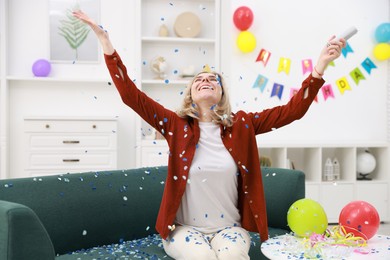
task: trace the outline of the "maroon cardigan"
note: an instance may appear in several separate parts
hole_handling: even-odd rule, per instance
[[[255,136],[262,133],[268,132],[275,128],[279,128],[301,118],[306,112],[323,84],[325,80],[315,78],[310,75],[302,82],[302,88],[291,99],[286,105],[280,106],[254,113],[248,113],[241,111],[232,114],[235,122],[232,127],[225,127],[221,125],[221,137],[224,144],[238,166],[239,171],[238,180],[238,205],[241,218],[241,224],[246,230],[259,233],[262,241],[268,239],[267,217],[263,185],[257,145]],[[156,228],[162,238],[166,239],[170,232],[170,227],[173,223],[187,184],[188,175],[200,135],[198,120],[191,118],[181,118],[174,112],[165,108],[138,89],[132,80],[128,77],[126,68],[116,50],[112,55],[105,55],[105,60],[113,81],[124,103],[134,110],[148,123],[164,136],[169,146],[168,173],[157,219]],[[304,99],[304,91],[309,88],[309,95]],[[123,79],[120,73],[123,72]]]

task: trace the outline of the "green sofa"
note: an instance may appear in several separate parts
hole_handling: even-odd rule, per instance
[[[167,170],[166,166],[159,167],[82,173],[51,176],[0,180],[0,260],[39,260],[54,259],[58,260],[81,259],[170,259],[163,250],[161,241],[154,228]],[[304,197],[305,191],[304,174],[300,171],[276,168],[262,168],[266,198],[270,237],[289,232],[286,215],[288,209],[293,202]],[[266,259],[260,252],[259,234],[251,233],[252,241],[250,252],[251,259]]]

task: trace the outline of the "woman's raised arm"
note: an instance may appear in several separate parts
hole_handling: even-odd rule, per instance
[[[77,18],[85,23],[90,26],[93,31],[94,31],[100,42],[102,46],[104,54],[110,55],[112,54],[116,51],[115,50],[109,38],[107,31],[103,29],[103,27],[96,24],[97,23],[93,20],[86,14],[80,10],[75,10],[77,11],[73,11],[73,16]]]

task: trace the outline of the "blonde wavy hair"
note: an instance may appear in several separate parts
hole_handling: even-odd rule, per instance
[[[203,71],[196,75],[187,86],[184,92],[184,98],[181,106],[176,112],[180,117],[184,118],[189,117],[199,119],[199,112],[197,107],[193,102],[191,94],[191,88],[197,76],[203,73],[211,73],[215,75],[219,80],[222,90],[222,94],[221,99],[218,104],[212,107],[214,113],[212,114],[213,122],[221,124],[227,127],[231,127],[233,124],[232,112],[231,107],[229,96],[228,89],[225,84],[223,77],[218,73],[214,71],[209,72]]]

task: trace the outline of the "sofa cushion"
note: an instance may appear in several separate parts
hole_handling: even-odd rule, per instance
[[[64,254],[82,248],[89,248],[94,246],[115,243],[121,239],[126,241],[141,238],[156,233],[154,227],[160,203],[166,175],[166,167],[154,167],[112,171],[90,172],[31,178],[24,178],[8,180],[0,180],[0,187],[8,187],[1,189],[0,200],[8,201],[25,205],[33,210],[38,216],[48,233],[54,246],[56,254]]]
[[[262,173],[267,211],[268,226],[270,227],[286,229],[290,231],[287,221],[287,212],[291,205],[296,201],[305,197],[305,176],[303,171],[280,168],[274,168],[262,167]]]

